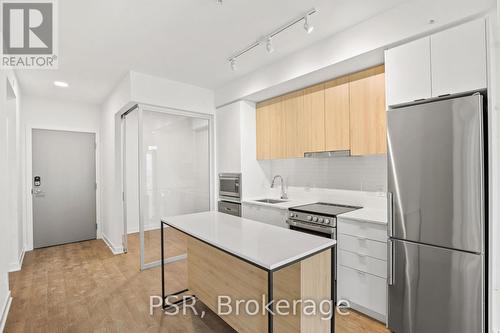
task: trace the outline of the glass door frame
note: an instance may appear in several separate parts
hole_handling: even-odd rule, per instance
[[[144,111],[149,111],[206,120],[208,121],[209,167],[209,209],[214,211],[215,203],[215,172],[214,127],[214,116],[211,114],[205,114],[172,108],[162,107],[146,104],[137,104],[138,118],[138,143],[139,173],[139,234],[140,240],[140,269],[144,270],[160,266],[161,264],[161,259],[153,262],[145,263],[144,254],[145,243],[144,236],[144,222],[145,204],[144,199],[146,196],[146,169],[143,142],[143,115]],[[165,264],[176,262],[187,258],[187,253],[167,258],[163,259]],[[158,221],[158,229],[161,225],[161,221]],[[125,226],[126,229],[126,221]]]

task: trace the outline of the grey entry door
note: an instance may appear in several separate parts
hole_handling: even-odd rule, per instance
[[[34,129],[32,133],[32,159],[33,221],[34,247],[37,248],[92,239],[96,239],[96,174],[95,151],[95,134],[91,133],[49,130]]]

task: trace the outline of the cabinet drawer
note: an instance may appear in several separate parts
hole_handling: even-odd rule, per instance
[[[367,255],[374,258],[386,261],[387,259],[387,247],[386,242],[375,241],[362,237],[343,234],[338,234],[338,250],[344,250],[364,255]]]
[[[387,263],[386,261],[355,253],[343,250],[339,250],[338,254],[338,258],[339,264],[348,267],[367,273],[375,275],[382,278],[386,278],[387,274]]]
[[[381,278],[370,274],[365,273],[340,265],[338,269],[338,300],[347,300],[384,316],[386,315],[387,297],[387,290],[386,279]]]
[[[382,242],[387,242],[387,226],[383,224],[379,224],[367,222],[356,221],[342,218],[338,218],[338,233],[343,234],[350,235],[356,237],[361,237]]]

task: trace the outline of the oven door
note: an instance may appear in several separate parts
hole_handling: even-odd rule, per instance
[[[319,226],[303,223],[299,221],[296,221],[288,219],[287,224],[289,225],[289,229],[309,234],[317,236],[326,238],[330,238],[336,240],[336,228],[332,227],[323,226]],[[337,303],[337,250],[335,246],[334,251],[333,265],[335,266],[334,272],[334,302]]]
[[[336,228],[332,227],[316,225],[309,224],[298,221],[290,220],[290,218],[287,222],[288,226],[289,224],[289,229],[306,233],[326,238],[336,239]]]
[[[227,197],[235,199],[241,199],[241,174],[219,174],[219,197]]]

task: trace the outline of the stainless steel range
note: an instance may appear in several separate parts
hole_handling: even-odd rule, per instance
[[[288,209],[290,218],[286,219],[290,229],[332,239],[337,239],[337,234],[336,230],[337,224],[337,215],[345,213],[362,208],[362,207],[342,205],[319,202],[317,203],[293,207]],[[335,255],[334,260],[334,281],[335,295],[334,300],[336,304],[337,298],[336,284],[337,276],[337,251],[334,250]]]
[[[337,215],[346,213],[363,207],[342,205],[320,202],[317,203],[293,207],[288,209],[289,211],[289,217],[287,220],[290,229],[300,231],[319,236],[336,239],[336,224]]]

